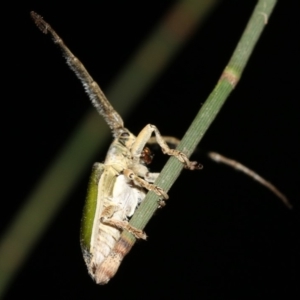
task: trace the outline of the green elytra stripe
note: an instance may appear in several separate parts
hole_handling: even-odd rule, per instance
[[[89,181],[87,193],[81,222],[80,237],[80,241],[82,250],[90,251],[90,244],[93,226],[96,210],[97,205],[98,187],[98,183],[102,174],[104,170],[104,166],[96,162],[93,166],[91,175]]]

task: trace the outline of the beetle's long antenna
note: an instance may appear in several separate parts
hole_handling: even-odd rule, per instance
[[[74,56],[67,46],[65,45],[63,41],[52,28],[48,23],[44,21],[42,17],[36,13],[32,11],[30,14],[38,28],[45,34],[50,33],[52,37],[54,42],[59,45],[70,68],[74,71],[76,75],[81,81],[92,103],[97,110],[99,114],[101,114],[113,132],[114,136],[116,136],[119,129],[124,127],[123,121],[120,115],[117,113],[109,102],[99,86],[93,79],[78,58]]]
[[[230,166],[235,169],[241,171],[255,180],[266,187],[282,200],[283,203],[290,209],[292,209],[292,206],[286,196],[279,191],[273,184],[263,178],[255,172],[238,162],[234,160],[225,157],[215,152],[209,152],[208,155],[211,159],[217,162],[220,162]]]

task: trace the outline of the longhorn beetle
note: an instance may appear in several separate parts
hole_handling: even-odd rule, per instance
[[[31,16],[39,29],[45,34],[50,33],[55,43],[59,45],[66,59],[67,63],[81,81],[92,103],[105,120],[112,131],[114,139],[107,153],[104,164],[98,163],[94,164],[89,184],[88,192],[83,214],[80,239],[84,259],[91,277],[99,284],[106,284],[113,275],[109,274],[101,266],[108,256],[120,236],[122,230],[127,230],[140,239],[146,239],[146,234],[142,231],[133,227],[128,223],[128,219],[133,215],[137,207],[143,200],[147,191],[153,191],[163,200],[168,198],[168,194],[153,183],[160,173],[150,173],[145,165],[152,161],[149,149],[145,146],[153,133],[155,133],[156,141],[162,149],[163,153],[175,157],[184,164],[186,168],[191,170],[203,168],[196,162],[190,161],[184,153],[174,149],[170,149],[155,125],[147,124],[136,138],[124,125],[121,117],[113,108],[98,85],[89,74],[81,62],[76,58],[49,24],[44,21],[42,17],[35,12],[31,12]]]
[[[122,231],[127,230],[139,239],[146,239],[146,234],[141,230],[130,225],[127,221],[134,213],[139,204],[143,201],[147,191],[153,191],[161,198],[158,207],[163,205],[163,200],[169,199],[167,194],[163,189],[153,184],[160,173],[150,173],[146,165],[150,163],[152,159],[151,151],[145,146],[148,142],[153,143],[151,136],[155,132],[155,141],[161,148],[164,154],[174,156],[183,163],[185,168],[192,170],[201,169],[203,166],[194,161],[190,161],[185,154],[177,150],[169,148],[166,141],[177,144],[178,140],[171,137],[163,137],[155,126],[150,124],[146,125],[136,138],[124,125],[122,118],[114,109],[98,85],[89,74],[81,62],[72,53],[62,40],[47,22],[35,12],[31,12],[31,16],[39,29],[45,34],[49,33],[54,41],[61,49],[68,64],[82,83],[92,103],[100,115],[102,115],[112,132],[114,139],[107,153],[104,163],[94,163],[89,183],[88,191],[82,219],[80,239],[83,256],[90,275],[98,284],[105,284],[114,276],[125,254],[117,253],[118,243]],[[226,158],[216,153],[208,153],[213,160],[227,164],[243,172],[257,180],[275,193],[289,208],[291,206],[285,196],[278,191],[274,186],[249,169],[237,162]]]

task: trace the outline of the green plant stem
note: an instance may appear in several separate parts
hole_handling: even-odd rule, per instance
[[[276,0],[260,0],[257,4],[254,10],[239,42],[228,64],[225,68],[216,86],[209,96],[184,136],[178,148],[190,157],[193,152],[218,113],[228,97],[238,82],[253,50],[269,18],[276,3]],[[143,229],[151,218],[157,208],[159,199],[155,193],[149,192],[141,205],[132,218],[130,224],[135,227]],[[167,191],[171,188],[172,185],[178,177],[183,167],[179,161],[172,156],[163,169],[155,184]],[[123,232],[122,239],[127,241],[129,245],[133,245],[135,238],[127,232]]]

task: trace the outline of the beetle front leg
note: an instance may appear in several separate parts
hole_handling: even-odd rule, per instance
[[[182,152],[175,149],[172,149],[168,146],[163,137],[160,133],[156,126],[149,124],[147,124],[139,134],[136,139],[131,149],[131,152],[133,156],[134,162],[138,163],[141,154],[146,144],[151,137],[152,133],[154,132],[155,133],[155,137],[157,142],[161,148],[163,153],[172,156],[176,157],[179,161],[183,163],[185,167],[186,168],[191,170],[200,169],[202,168],[202,165],[200,165],[195,161],[190,161],[186,155]]]
[[[126,230],[133,234],[137,239],[142,239],[146,240],[147,236],[146,235],[143,231],[132,226],[126,221],[119,220],[113,218],[113,214],[120,209],[118,206],[114,205],[108,205],[103,211],[100,218],[100,221],[105,224],[122,230]]]
[[[171,136],[162,136],[163,140],[169,145],[173,145],[175,149],[178,146],[181,140],[175,137]],[[150,138],[147,142],[147,144],[158,144],[156,138],[157,137],[150,137]]]

